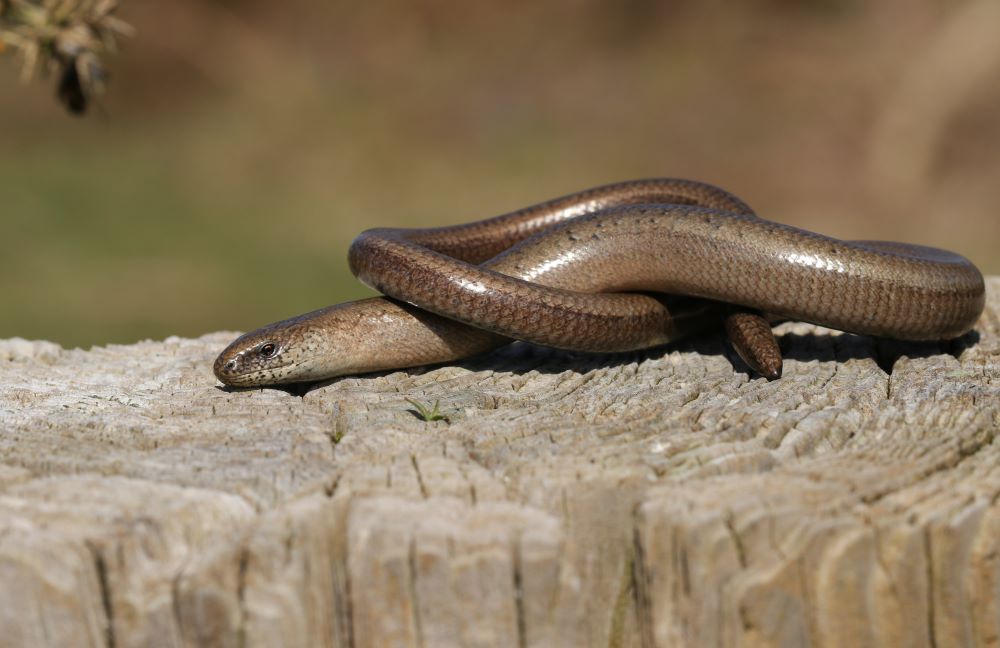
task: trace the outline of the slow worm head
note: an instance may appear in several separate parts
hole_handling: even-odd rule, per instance
[[[265,326],[236,338],[216,359],[214,369],[215,376],[226,385],[244,387],[325,380],[332,377],[444,362],[484,352],[507,343],[508,339],[472,328],[403,303],[383,298],[372,298],[332,306]]]

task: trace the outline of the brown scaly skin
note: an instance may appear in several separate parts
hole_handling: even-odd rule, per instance
[[[725,331],[734,348],[746,364],[753,370],[771,381],[781,377],[782,370],[782,357],[773,335],[770,323],[759,315],[745,311],[730,313],[724,320]]]
[[[724,317],[710,302],[693,302],[677,310],[646,294],[621,293],[628,290],[689,295],[859,333],[918,340],[954,338],[972,328],[985,303],[984,286],[980,272],[961,256],[935,249],[897,243],[845,242],[759,219],[740,199],[710,185],[676,180],[643,180],[592,189],[492,219],[449,228],[368,230],[357,238],[348,254],[352,269],[367,285],[448,319],[379,299],[345,304],[270,325],[237,339],[216,361],[216,374],[225,384],[243,386],[318,380],[340,375],[446,361],[488,350],[512,337],[564,348],[591,351],[622,351],[663,344]],[[749,310],[732,319],[731,340],[752,368],[771,378],[781,374],[780,355],[767,323]]]

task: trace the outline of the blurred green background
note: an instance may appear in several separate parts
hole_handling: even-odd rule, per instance
[[[845,238],[883,238],[937,245],[966,254],[986,273],[1000,273],[1000,7],[997,1],[883,0],[597,1],[470,3],[453,0],[379,0],[363,3],[125,0],[119,15],[138,30],[110,62],[110,90],[85,119],[69,118],[53,98],[53,79],[21,85],[13,59],[0,64],[0,218],[4,240],[0,264],[0,337],[18,336],[83,346],[229,329],[242,330],[367,293],[348,273],[345,248],[367,226],[447,224],[479,219],[599,183],[644,176],[683,176],[714,182],[740,195],[767,218]]]

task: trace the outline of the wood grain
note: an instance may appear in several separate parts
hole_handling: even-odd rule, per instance
[[[948,344],[911,344],[840,334],[798,323],[779,328],[787,365],[781,381],[750,380],[736,355],[714,336],[646,353],[590,356],[519,344],[459,365],[338,380],[302,394],[270,389],[226,392],[213,380],[210,364],[232,333],[71,351],[46,342],[0,341],[0,646],[1000,646],[1000,283],[991,277],[987,310],[972,337]],[[439,405],[451,422],[419,420],[406,398]]]

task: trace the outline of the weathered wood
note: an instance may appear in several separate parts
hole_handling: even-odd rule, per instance
[[[211,377],[210,362],[232,333],[82,350],[17,340],[0,341],[0,640],[3,646],[693,646],[1000,646],[1000,278],[994,278],[978,333],[957,343],[918,345],[836,334],[803,324],[783,325],[786,377],[770,384],[733,368],[736,357],[715,337],[648,353],[596,357],[518,345],[460,365],[339,380],[299,395],[273,389],[227,392]],[[451,422],[419,421],[405,397],[441,405]]]

